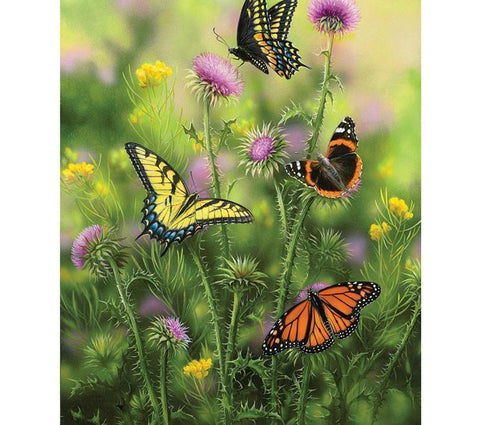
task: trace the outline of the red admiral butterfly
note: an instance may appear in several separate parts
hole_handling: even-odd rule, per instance
[[[321,154],[318,160],[308,160],[289,162],[285,167],[287,172],[290,176],[302,181],[307,185],[314,188],[320,195],[330,198],[338,198],[344,195],[358,183],[360,179],[362,170],[362,163],[361,159],[356,152],[358,141],[355,131],[355,124],[351,117],[346,117],[338,126],[334,132],[329,143],[325,157]]]

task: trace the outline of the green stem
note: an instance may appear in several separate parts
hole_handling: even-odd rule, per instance
[[[225,358],[225,375],[227,383],[227,393],[229,401],[229,405],[233,407],[233,375],[230,370],[229,365],[230,361],[232,360],[232,356],[235,349],[239,316],[240,296],[239,292],[236,289],[233,294],[233,301],[231,317]]]
[[[277,320],[284,312],[286,300],[288,295],[291,277],[293,270],[293,266],[297,243],[306,217],[312,204],[315,200],[315,196],[310,196],[305,203],[299,217],[294,226],[292,236],[289,242],[286,256],[284,264],[284,271],[282,275],[279,287],[279,295],[276,313]]]
[[[276,313],[276,319],[278,319],[284,312],[286,300],[288,295],[291,277],[293,270],[293,266],[295,255],[296,247],[305,219],[310,208],[316,197],[311,196],[304,204],[303,208],[293,230],[292,236],[289,242],[284,265],[284,269],[279,286],[279,295]],[[278,412],[278,381],[277,370],[278,366],[276,357],[272,357],[272,367],[271,372],[272,376],[271,389],[271,407],[273,412]]]
[[[286,238],[287,234],[287,219],[286,210],[281,191],[281,189],[277,181],[273,179],[275,191],[276,191],[279,213],[282,226],[282,230],[284,238]]]
[[[164,425],[169,425],[170,421],[168,404],[167,387],[168,360],[168,349],[165,349],[162,357],[160,361],[160,398],[162,407],[162,411],[163,421]]]
[[[418,297],[415,304],[415,308],[411,319],[396,351],[388,363],[379,385],[377,385],[377,389],[376,402],[373,404],[374,408],[372,414],[372,423],[374,423],[384,395],[385,390],[391,375],[404,350],[416,324],[420,314],[420,309],[421,305],[420,301],[420,297]]]
[[[237,332],[238,324],[239,311],[240,299],[240,295],[238,291],[234,291],[233,296],[233,301],[231,317],[227,346],[226,350],[225,365],[225,376],[229,377],[228,372],[229,367],[228,363],[231,361],[233,352],[235,349]]]
[[[218,366],[223,401],[225,424],[231,424],[229,398],[228,398],[226,381],[222,350],[220,323],[217,307],[212,288],[208,279],[205,268],[197,252],[191,249],[192,256],[198,268],[205,291],[207,301],[212,318],[213,328],[214,328],[215,342],[219,367]]]
[[[133,312],[129,303],[127,297],[121,276],[117,265],[113,259],[109,259],[109,263],[112,268],[117,287],[122,303],[127,315],[127,323],[134,336],[139,365],[141,374],[144,380],[147,391],[154,414],[153,423],[158,423],[159,416],[159,406],[148,371],[142,343],[139,330]]]
[[[205,96],[204,101],[204,120],[203,118],[204,128],[205,146],[207,151],[210,168],[212,176],[214,191],[214,196],[217,198],[221,198],[220,181],[218,169],[215,161],[216,155],[213,149],[210,130],[210,107],[209,98]],[[230,248],[227,230],[227,225],[221,225],[222,241],[225,250],[223,258],[230,258]]]
[[[303,366],[302,379],[299,397],[298,413],[297,420],[297,425],[305,425],[305,419],[306,403],[311,372],[312,364],[309,357],[303,355]]]
[[[325,56],[325,60],[324,71],[323,79],[321,87],[319,107],[315,118],[312,136],[309,142],[307,156],[309,159],[316,149],[318,139],[323,122],[326,101],[328,90],[328,83],[330,79],[331,75],[331,57],[333,45],[334,35],[327,33],[327,50],[323,52]]]

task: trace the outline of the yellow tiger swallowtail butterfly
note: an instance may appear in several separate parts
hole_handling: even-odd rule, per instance
[[[185,183],[180,176],[167,162],[154,152],[138,144],[130,142],[126,144],[125,148],[136,171],[147,193],[144,203],[142,223],[145,227],[142,233],[137,237],[148,234],[151,239],[156,239],[161,243],[166,243],[161,255],[162,256],[166,253],[171,243],[176,242],[180,243],[186,238],[193,235],[207,224],[240,223],[247,223],[253,221],[253,216],[248,209],[232,201],[215,198],[202,199],[198,193],[190,193]]]

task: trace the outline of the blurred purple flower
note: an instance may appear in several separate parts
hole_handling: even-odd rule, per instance
[[[370,134],[387,129],[391,126],[394,120],[394,115],[391,106],[379,99],[373,98],[369,98],[360,102],[360,107],[361,113],[358,122],[358,132],[365,135]]]
[[[308,7],[308,15],[309,19],[316,27],[318,31],[326,33],[338,33],[343,34],[351,31],[357,27],[360,17],[359,8],[353,0],[312,0]]]
[[[71,250],[72,245],[72,241],[73,237],[70,232],[61,231],[60,234],[60,248],[62,251],[65,250]]]
[[[244,83],[240,77],[237,68],[233,65],[225,58],[216,54],[210,53],[202,53],[193,59],[193,71],[191,74],[192,80],[191,85],[198,96],[208,98],[212,106],[220,99],[226,99],[232,96],[237,97],[243,93]]]
[[[348,245],[348,249],[350,253],[352,262],[359,266],[363,265],[366,256],[366,252],[368,245],[368,241],[366,237],[361,234],[353,234],[346,237],[345,241]]]
[[[351,188],[346,190],[342,195],[342,198],[346,199],[351,197],[354,193],[358,192],[361,186],[361,183],[362,181],[360,177],[355,184]]]
[[[90,46],[85,46],[79,45],[61,51],[60,65],[61,71],[67,74],[70,74],[76,71],[82,65],[90,60],[92,56],[92,52]]]
[[[83,348],[86,344],[88,340],[88,336],[84,333],[79,331],[71,331],[66,333],[62,339],[65,349],[75,356],[80,356]]]
[[[153,317],[151,316],[170,314],[170,309],[157,298],[153,294],[148,294],[141,302],[139,309],[139,314],[144,317]]]
[[[237,165],[236,160],[234,156],[226,152],[222,153],[218,156],[218,165],[219,171],[223,174],[228,173],[228,172],[233,170]]]
[[[285,133],[285,138],[288,142],[286,149],[286,152],[291,156],[296,156],[303,153],[305,149],[306,145],[306,140],[308,136],[307,132],[303,126],[299,125],[293,125],[285,128],[284,135]]]
[[[191,342],[191,340],[188,336],[187,332],[188,328],[180,322],[179,318],[172,316],[170,317],[164,317],[161,319],[166,328],[177,342],[187,344]]]
[[[135,16],[142,18],[147,17],[151,12],[151,6],[149,0],[115,0],[115,4],[118,10],[127,14]]]
[[[296,300],[297,303],[307,299],[309,290],[310,291],[317,292],[331,285],[321,282],[318,283],[315,283],[311,285],[304,288],[299,294],[299,295]]]
[[[90,244],[101,235],[102,231],[102,227],[98,225],[93,225],[84,229],[77,237],[73,243],[71,253],[72,264],[79,269],[82,269],[85,262],[84,256],[88,253],[88,249]]]
[[[102,67],[99,67],[96,72],[97,76],[101,82],[108,86],[109,86],[113,85],[116,81],[117,79],[114,68],[110,66],[106,66]]]
[[[189,169],[187,171],[189,177],[186,183],[188,188],[191,193],[195,192],[199,193],[203,198],[208,196],[207,190],[210,186],[211,176],[208,159],[205,155],[201,157],[198,157],[190,161]]]

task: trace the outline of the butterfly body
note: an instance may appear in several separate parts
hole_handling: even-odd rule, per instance
[[[286,39],[295,8],[298,0],[282,0],[267,11],[266,0],[245,0],[240,16],[237,31],[237,47],[228,49],[230,53],[240,60],[251,63],[267,75],[269,65],[278,75],[289,79],[301,66],[308,67],[299,61],[301,60],[297,49]]]
[[[126,143],[125,148],[138,175],[147,192],[142,210],[144,230],[138,237],[146,235],[166,245],[161,255],[163,256],[173,242],[181,243],[184,239],[191,236],[209,224],[234,223],[247,223],[252,221],[253,217],[249,210],[234,202],[217,198],[201,198],[198,193],[190,193],[185,183],[177,172],[163,159],[151,150],[135,143]]]
[[[357,328],[361,309],[379,296],[381,291],[379,286],[373,282],[345,282],[327,287],[317,292],[309,291],[306,299],[285,312],[272,328],[265,338],[262,349],[264,355],[274,355],[286,349],[296,348],[308,353],[318,353],[330,348],[336,339],[342,339],[348,337]]]
[[[318,160],[300,160],[291,162],[285,165],[285,169],[290,176],[299,180],[313,188],[321,195],[330,198],[337,198],[343,196],[356,185],[360,181],[362,169],[362,160],[356,152],[358,141],[355,131],[355,124],[350,117],[346,117],[337,127],[329,143],[326,155],[319,155]]]

